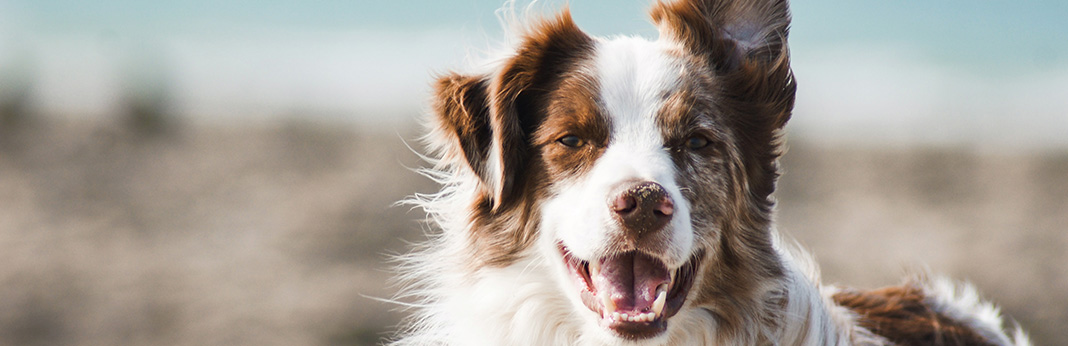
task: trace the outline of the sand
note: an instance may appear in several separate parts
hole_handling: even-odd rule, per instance
[[[350,124],[285,121],[247,126],[178,124],[158,133],[139,133],[114,122],[50,119],[0,129],[0,345],[371,345],[387,335],[402,313],[397,306],[376,300],[390,296],[388,257],[422,238],[421,212],[393,203],[415,192],[434,191],[433,183],[410,170],[423,164],[403,143],[418,135],[414,130],[372,131]],[[867,288],[895,283],[911,268],[925,268],[973,282],[1029,330],[1037,344],[1052,344],[1068,338],[1068,265],[1068,150],[990,153],[960,148],[837,148],[791,139],[779,193],[779,228],[815,252],[828,282]]]

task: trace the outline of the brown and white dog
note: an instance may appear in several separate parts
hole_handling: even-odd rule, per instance
[[[653,4],[651,15],[661,34],[656,42],[634,37],[597,38],[580,31],[566,12],[528,27],[515,49],[484,73],[443,75],[436,83],[431,145],[438,158],[427,173],[444,185],[439,193],[413,199],[427,211],[434,230],[429,241],[404,259],[402,280],[408,285],[400,300],[414,301],[415,312],[394,343],[401,345],[1027,345],[1024,333],[1006,334],[996,308],[978,300],[973,289],[944,280],[915,280],[905,285],[873,291],[855,291],[822,286],[808,256],[781,240],[771,224],[781,130],[791,115],[796,87],[790,66],[786,40],[790,18],[785,0],[678,0]]]

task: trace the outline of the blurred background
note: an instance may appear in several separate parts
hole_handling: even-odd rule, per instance
[[[392,204],[415,192],[433,192],[435,185],[411,171],[423,165],[416,154],[429,83],[436,73],[465,68],[503,41],[496,15],[501,0],[440,1],[238,0],[138,1],[0,0],[0,345],[373,345],[387,336],[404,312],[375,298],[391,297],[389,254],[403,253],[423,235],[422,212]],[[912,268],[925,268],[975,283],[983,294],[1030,331],[1037,344],[1054,345],[1068,338],[1068,169],[1068,3],[1059,0],[898,2],[809,0],[793,3],[792,52],[799,90],[778,197],[780,229],[815,252],[828,282],[865,288],[894,284]],[[628,34],[657,37],[645,14],[648,0],[569,1],[578,25],[595,35]],[[545,13],[566,3],[554,0],[535,5]]]

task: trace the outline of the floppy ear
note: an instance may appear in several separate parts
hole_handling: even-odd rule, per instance
[[[790,17],[786,0],[677,0],[669,3],[657,2],[652,9],[651,15],[663,38],[675,41],[695,56],[705,58],[720,81],[718,91],[724,98],[724,106],[731,109],[730,120],[739,137],[739,147],[743,152],[751,193],[763,199],[773,191],[777,170],[776,160],[779,155],[779,131],[789,119],[794,103],[796,86],[789,62],[787,40]],[[770,203],[760,202],[769,207]]]
[[[483,181],[489,181],[490,177],[486,167],[491,138],[491,130],[489,125],[488,82],[487,77],[477,76],[467,76],[451,73],[439,78],[436,83],[434,109],[437,122],[437,133],[447,138],[448,143],[444,145],[444,153],[448,160],[457,164],[465,164]]]
[[[494,76],[464,76],[451,74],[438,79],[436,109],[441,129],[454,141],[454,148],[446,149],[449,154],[463,158],[466,163],[480,178],[484,191],[492,197],[492,207],[494,211],[513,205],[518,199],[528,179],[524,173],[527,169],[533,152],[529,138],[544,119],[548,93],[561,78],[564,73],[592,49],[593,41],[575,25],[569,14],[566,10],[554,19],[540,22],[529,31],[513,56],[505,62]]]

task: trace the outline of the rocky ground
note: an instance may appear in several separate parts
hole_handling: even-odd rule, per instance
[[[416,132],[370,131],[351,125],[293,121],[247,127],[187,125],[138,132],[120,124],[83,120],[41,120],[0,128],[0,345],[372,345],[390,330],[402,312],[374,298],[390,296],[388,254],[404,252],[409,242],[421,239],[420,212],[393,203],[416,191],[433,191],[431,182],[410,171],[422,163],[403,143]],[[780,190],[780,228],[816,253],[828,282],[864,287],[893,284],[910,268],[922,267],[971,281],[1031,331],[1037,344],[1054,344],[1068,337],[1068,262],[1068,150],[1019,153],[988,153],[959,148],[848,148],[813,145],[794,138],[783,164],[786,171]]]

